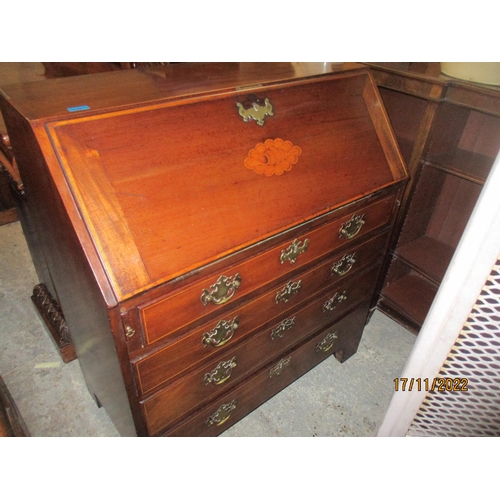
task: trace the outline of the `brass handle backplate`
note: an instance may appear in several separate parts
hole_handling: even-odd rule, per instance
[[[305,239],[303,243],[298,240],[296,238],[286,249],[282,250],[280,258],[281,265],[288,260],[291,264],[295,263],[297,259],[300,254],[306,251],[309,243],[309,239]]]
[[[236,291],[240,287],[242,279],[238,273],[233,277],[228,277],[224,275],[220,276],[216,282],[210,286],[209,290],[205,289],[203,290],[200,298],[203,304],[207,305],[210,301],[216,305],[221,305],[227,302],[232,298]]]
[[[224,345],[230,341],[239,325],[238,317],[236,317],[230,321],[223,320],[219,321],[215,327],[211,330],[204,333],[202,338],[202,342],[204,346],[220,347]]]
[[[330,332],[317,344],[316,349],[318,351],[326,352],[330,350],[333,346],[335,342],[335,341],[338,337],[337,332]]]
[[[345,291],[339,294],[338,292],[332,297],[325,302],[323,306],[323,312],[332,311],[335,309],[338,304],[347,299],[347,296]]]
[[[360,231],[365,223],[365,215],[358,215],[354,214],[349,221],[342,224],[339,233],[339,237],[342,238],[351,239],[357,235]]]
[[[356,261],[355,257],[355,253],[351,254],[346,254],[338,261],[334,263],[331,269],[331,273],[332,275],[336,274],[342,276],[348,273],[352,268]]]
[[[264,125],[266,116],[273,116],[274,114],[273,107],[268,97],[263,100],[257,98],[253,95],[249,95],[243,103],[237,102],[236,104],[240,116],[242,117],[244,122],[248,122],[253,119],[258,125],[262,126]]]
[[[276,293],[275,300],[277,304],[281,301],[281,302],[286,303],[290,300],[292,296],[300,291],[302,284],[302,279],[297,282],[290,281],[287,285],[285,285],[282,289]]]
[[[207,385],[211,383],[215,385],[220,385],[229,379],[232,373],[233,368],[237,367],[236,356],[231,359],[226,361],[222,361],[218,364],[214,370],[205,374],[204,379],[205,384]]]
[[[293,318],[288,318],[283,320],[280,324],[271,331],[271,339],[274,340],[278,338],[283,338],[285,334],[285,331],[290,329],[294,327],[295,323],[295,317],[291,317]]]
[[[269,373],[269,377],[272,378],[272,377],[281,375],[285,368],[290,365],[291,361],[291,356],[288,357],[284,358],[283,358],[272,368],[270,369]]]
[[[214,425],[219,426],[225,423],[230,417],[232,413],[236,408],[236,400],[234,400],[229,403],[224,404],[219,407],[212,415],[207,418],[206,425],[209,426]]]

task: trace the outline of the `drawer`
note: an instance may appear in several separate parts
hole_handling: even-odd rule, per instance
[[[364,327],[368,311],[368,304],[364,304],[339,321],[334,325],[327,328],[310,340],[296,349],[279,357],[253,377],[236,387],[172,429],[164,435],[181,437],[194,436],[215,436],[221,433],[293,382],[330,355],[341,356],[345,359],[356,352]]]
[[[253,301],[233,310],[231,314],[219,316],[212,321],[194,329],[186,335],[162,349],[134,362],[139,389],[141,393],[145,393],[207,358],[216,356],[219,351],[224,350],[248,336],[257,328],[275,319],[280,321],[285,318],[289,311],[299,304],[308,300],[324,288],[351,277],[374,263],[382,256],[388,235],[384,233],[350,249],[347,253],[339,253],[326,262],[295,278],[292,282],[301,283],[301,287],[296,294],[292,294],[287,302],[281,300],[276,303],[276,296],[286,287],[280,286],[264,294]]]
[[[194,408],[215,397],[253,372],[273,358],[327,324],[330,324],[348,310],[369,298],[378,274],[378,268],[374,268],[356,279],[332,290],[293,314],[283,322],[264,329],[244,342],[227,351],[199,369],[191,370],[188,375],[151,397],[143,404],[144,412],[149,429],[153,433],[169,424]]]
[[[146,343],[150,345],[177,330],[186,331],[194,323],[203,318],[209,319],[216,316],[223,305],[229,308],[238,304],[245,296],[263,286],[286,276],[305,265],[342,248],[346,248],[354,242],[388,223],[394,202],[394,195],[366,206],[354,207],[351,213],[313,230],[231,268],[225,272],[203,280],[176,293],[171,294],[155,302],[138,308]]]

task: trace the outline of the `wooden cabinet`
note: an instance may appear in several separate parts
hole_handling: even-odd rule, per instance
[[[341,363],[355,353],[370,309],[407,175],[398,147],[371,73],[362,65],[246,64],[188,64],[105,73],[2,88],[2,109],[25,188],[42,261],[38,275],[47,277],[51,300],[62,308],[89,390],[105,408],[122,435],[217,435],[332,353]]]
[[[18,217],[13,197],[11,190],[10,183],[13,183],[12,178],[13,167],[7,135],[3,133],[1,119],[1,114],[0,117],[0,225],[8,224],[17,221]]]
[[[391,245],[391,262],[381,294],[379,308],[416,332],[420,329],[474,207],[493,162],[500,148],[500,90],[496,87],[472,84],[441,76],[438,63],[375,64],[371,66],[410,172],[411,180],[406,191],[395,238]]]

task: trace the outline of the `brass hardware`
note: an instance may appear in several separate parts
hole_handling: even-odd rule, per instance
[[[276,328],[274,328],[271,332],[271,339],[274,340],[277,338],[283,338],[285,334],[285,331],[291,329],[295,324],[295,317],[291,318],[284,319]]]
[[[236,408],[236,399],[231,402],[222,405],[207,419],[206,424],[208,426],[214,425],[219,426],[226,422],[230,418],[231,414]]]
[[[218,364],[215,369],[210,372],[205,374],[204,379],[205,384],[207,385],[211,383],[215,385],[220,385],[229,379],[232,373],[232,369],[237,366],[236,357],[233,357],[231,360],[223,361]]]
[[[296,239],[285,249],[281,251],[280,261],[282,265],[287,259],[291,264],[296,262],[298,256],[306,251],[309,243],[309,239],[305,239],[303,243]]]
[[[291,281],[280,290],[276,294],[275,298],[275,302],[278,303],[281,301],[284,303],[288,302],[292,296],[300,291],[302,284],[301,286],[302,279],[297,282]]]
[[[355,253],[350,255],[346,253],[340,260],[334,263],[331,269],[331,273],[332,275],[336,274],[342,276],[348,273],[352,268],[356,261],[355,257]]]
[[[323,312],[332,311],[335,309],[338,304],[347,299],[347,296],[345,291],[340,294],[339,293],[335,293],[335,295],[325,302],[323,306]]]
[[[269,377],[272,378],[272,377],[281,375],[285,368],[290,365],[291,361],[291,356],[290,356],[286,358],[282,358],[274,367],[270,369],[269,373]]]
[[[205,347],[210,345],[214,347],[220,347],[224,345],[231,340],[235,332],[239,325],[239,321],[236,316],[232,321],[220,320],[217,324],[213,329],[208,332],[203,333],[202,342]]]
[[[318,351],[328,352],[333,346],[335,341],[338,337],[336,332],[330,332],[317,344],[316,349]]]
[[[273,107],[269,99],[267,98],[263,101],[257,98],[253,95],[249,95],[244,103],[236,103],[239,114],[245,123],[251,120],[255,120],[259,126],[264,126],[265,116],[274,116]]]
[[[357,235],[360,231],[365,222],[364,218],[366,214],[360,215],[354,214],[349,221],[343,223],[340,229],[339,234],[339,238],[344,238],[351,239]]]
[[[215,284],[211,285],[210,290],[204,289],[200,298],[203,304],[206,305],[210,302],[212,302],[216,305],[221,305],[229,301],[239,287],[242,280],[238,273],[233,277],[235,278],[223,275],[219,277]]]
[[[125,333],[126,337],[130,338],[134,336],[136,332],[131,326],[126,326],[125,331]]]

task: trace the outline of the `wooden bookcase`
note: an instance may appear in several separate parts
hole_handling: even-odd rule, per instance
[[[500,88],[463,82],[440,74],[439,63],[379,63],[370,65],[397,137],[411,177],[404,196],[397,227],[386,263],[386,275],[380,287],[380,297],[377,304],[378,308],[417,334],[422,325],[446,271],[500,147]]]

